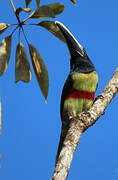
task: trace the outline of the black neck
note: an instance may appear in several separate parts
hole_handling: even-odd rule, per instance
[[[94,66],[89,58],[85,52],[85,55],[83,57],[81,56],[77,53],[73,53],[72,57],[71,55],[70,66],[71,66],[70,69],[71,67],[71,72],[85,73],[89,73],[95,71],[96,71],[96,70]]]

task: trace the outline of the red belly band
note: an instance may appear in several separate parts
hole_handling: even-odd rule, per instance
[[[95,92],[91,92],[79,90],[73,88],[73,90],[72,88],[69,94],[66,98],[67,99],[73,98],[78,99],[86,99],[94,101]]]

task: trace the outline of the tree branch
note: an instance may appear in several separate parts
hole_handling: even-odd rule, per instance
[[[53,175],[52,180],[66,180],[69,170],[74,154],[79,142],[81,136],[83,132],[95,123],[101,115],[103,115],[106,108],[109,104],[117,92],[118,90],[118,68],[117,68],[111,79],[101,94],[97,96],[97,97],[95,100],[93,105],[89,111],[80,113],[75,117],[69,117],[71,118],[71,122],[69,130],[65,140],[64,143],[62,150],[60,154],[57,162],[55,166],[55,170]]]

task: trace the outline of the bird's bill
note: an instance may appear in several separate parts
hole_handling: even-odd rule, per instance
[[[57,21],[55,22],[57,26],[58,26],[62,33],[65,39],[69,49],[70,53],[71,57],[72,56],[74,52],[78,52],[81,56],[84,56],[84,53],[83,48],[80,44],[71,33],[61,22]]]

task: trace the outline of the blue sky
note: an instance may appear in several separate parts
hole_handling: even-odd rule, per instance
[[[30,83],[26,84],[22,82],[15,84],[15,49],[18,42],[17,33],[15,33],[12,43],[12,52],[8,69],[0,79],[0,94],[2,102],[2,135],[0,138],[0,153],[2,157],[0,172],[0,179],[5,180],[11,179],[14,180],[19,180],[50,179],[53,173],[56,153],[59,140],[61,126],[60,113],[60,101],[62,88],[69,72],[69,63],[70,59],[68,50],[65,44],[60,41],[44,29],[40,27],[25,27],[26,34],[31,44],[32,44],[38,49],[46,64],[49,72],[50,83],[48,99],[46,104],[40,90],[32,68],[32,78]],[[89,56],[96,67],[99,77],[99,83],[96,95],[98,95],[103,89],[111,77],[118,64],[118,59],[117,55],[118,47],[118,1],[102,0],[97,1],[93,0],[77,0],[77,5],[75,6],[68,0],[59,1],[65,4],[65,11],[55,19],[65,24],[78,40],[86,49]],[[118,96],[117,94],[106,110],[104,115],[100,117],[96,124],[87,130],[82,137],[78,148],[75,154],[70,170],[68,180],[104,179],[111,180],[118,180],[118,174],[118,120],[117,114],[118,106]],[[17,22],[12,9],[8,0],[4,0],[1,4],[0,9],[0,22],[13,23]],[[24,0],[19,1],[13,0],[16,7],[23,5],[25,6]],[[0,41],[11,33],[9,28],[4,34],[0,36]],[[41,0],[41,4],[55,2],[59,2],[55,0]],[[28,49],[23,37],[21,35],[21,41],[25,46]],[[33,4],[29,7],[35,8]],[[31,62],[30,57],[28,53],[30,64]],[[36,20],[36,22],[40,22],[40,20]]]

